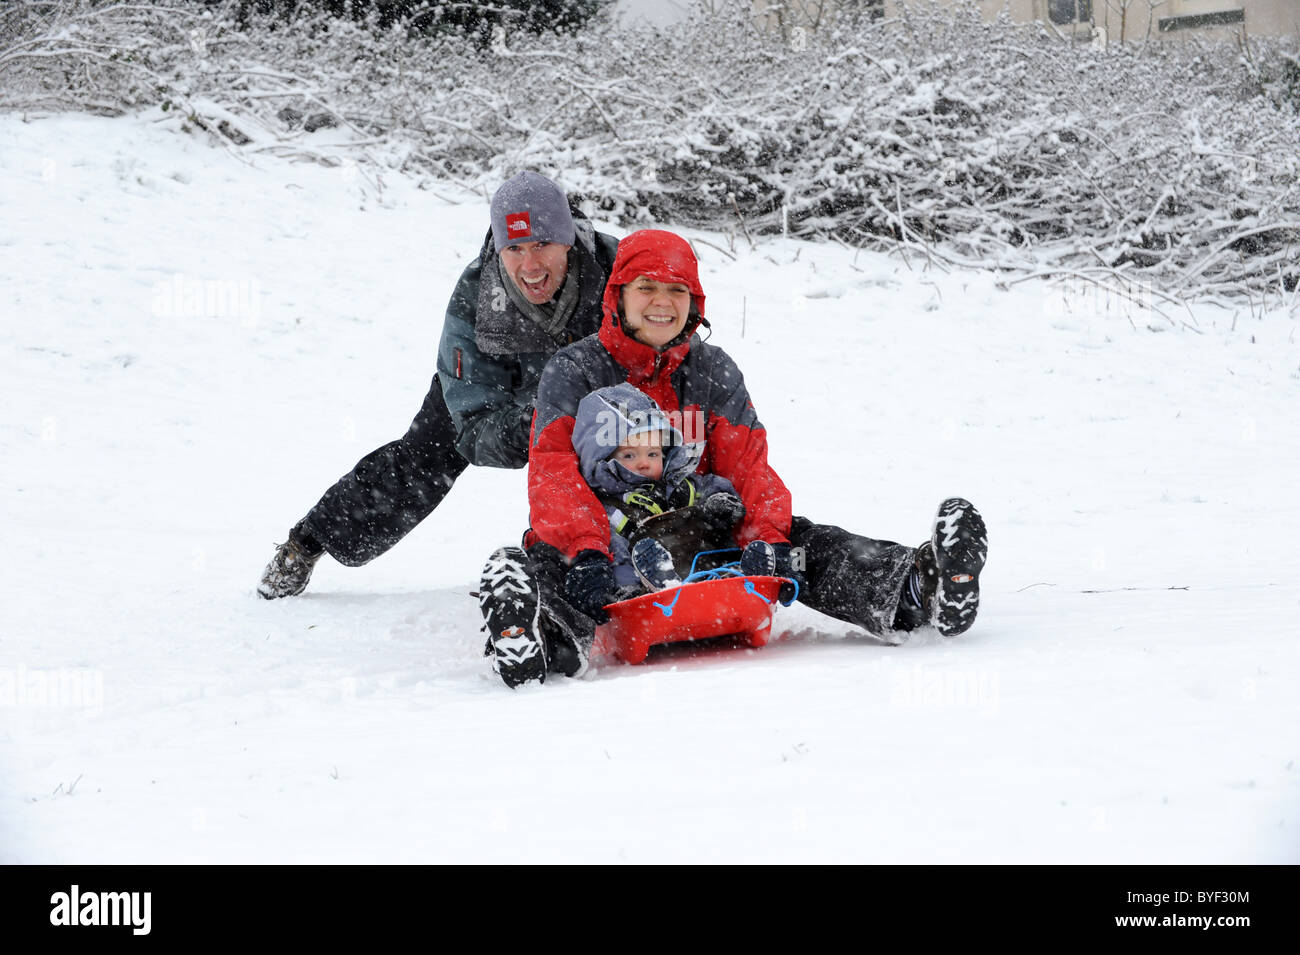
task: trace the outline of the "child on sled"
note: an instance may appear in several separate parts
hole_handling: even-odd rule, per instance
[[[736,547],[731,534],[746,511],[731,482],[721,476],[696,473],[703,445],[689,442],[655,401],[625,382],[592,392],[579,403],[572,440],[579,459],[581,475],[605,508],[610,522],[610,547],[619,599],[679,584],[699,553]],[[754,575],[771,574],[776,563],[772,547],[764,541],[753,541],[741,555],[741,572]]]

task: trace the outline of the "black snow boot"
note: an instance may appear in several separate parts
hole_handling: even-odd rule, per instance
[[[569,566],[559,551],[549,545],[538,543],[528,550],[529,567],[537,590],[541,609],[539,616],[542,636],[544,640],[548,673],[580,678],[586,673],[595,639],[595,622],[571,606],[566,599],[564,586]]]
[[[742,573],[747,576],[772,576],[775,572],[777,560],[775,548],[769,543],[758,539],[749,543],[742,552],[740,566]]]
[[[536,588],[528,570],[528,559],[522,548],[498,548],[483,567],[479,592],[480,607],[487,624],[494,669],[506,685],[513,688],[530,681],[543,682],[547,671],[546,646],[539,627],[539,602]]]
[[[575,617],[569,614],[569,619],[552,609],[551,613],[543,613],[541,620],[541,628],[547,650],[548,671],[573,678],[580,678],[587,672],[595,633],[574,624]]]
[[[301,594],[305,589],[315,565],[324,552],[322,548],[300,524],[291,529],[286,541],[279,546],[275,554],[265,569],[257,590],[263,598],[272,599]]]
[[[632,546],[631,553],[632,564],[638,578],[648,591],[657,591],[681,584],[681,580],[676,571],[671,553],[658,541],[653,538],[646,537],[639,540]]]
[[[944,636],[956,636],[968,630],[975,620],[979,603],[979,577],[987,558],[988,541],[985,523],[978,511],[970,502],[960,498],[949,498],[942,502],[937,512],[931,538],[917,549],[915,567],[906,586],[902,601],[918,604],[928,621]]]

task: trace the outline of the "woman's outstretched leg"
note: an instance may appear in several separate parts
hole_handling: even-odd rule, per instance
[[[950,498],[941,503],[931,528],[930,538],[918,548],[863,537],[836,526],[816,524],[803,517],[794,517],[790,536],[793,547],[802,549],[806,586],[799,596],[800,602],[830,616],[862,627],[875,634],[912,629],[930,622],[946,637],[964,633],[974,622],[979,602],[979,577],[987,557],[987,530],[978,509],[962,498]]]

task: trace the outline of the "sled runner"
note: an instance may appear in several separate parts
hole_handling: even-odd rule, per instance
[[[644,661],[650,648],[656,645],[706,639],[731,635],[740,637],[749,647],[762,647],[768,642],[772,621],[785,578],[770,576],[743,576],[737,563],[727,563],[705,570],[696,570],[702,559],[724,553],[736,555],[738,550],[700,552],[682,584],[607,605],[610,621],[597,628],[597,647],[626,663],[635,664]]]

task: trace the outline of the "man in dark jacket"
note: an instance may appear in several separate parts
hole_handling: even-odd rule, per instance
[[[465,269],[451,296],[440,342],[437,369],[429,392],[405,436],[364,456],[290,531],[264,572],[257,593],[268,599],[302,593],[319,556],[326,552],[346,566],[361,566],[389,549],[437,507],[468,464],[519,469],[526,465],[535,394],[543,366],[559,348],[594,333],[600,327],[602,294],[617,248],[617,239],[597,232],[551,180],[526,171],[503,183],[491,203],[491,228],[478,258]]]

